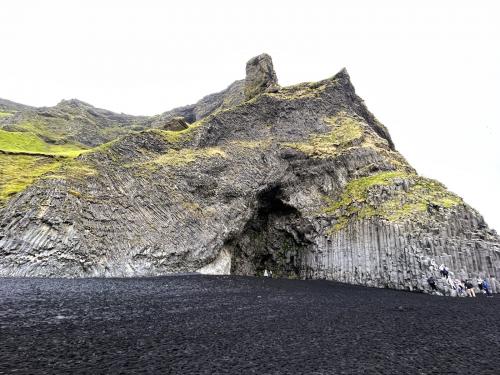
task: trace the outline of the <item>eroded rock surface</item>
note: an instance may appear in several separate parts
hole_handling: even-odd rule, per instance
[[[188,124],[185,119],[184,117],[174,117],[164,123],[163,128],[163,130],[167,130],[178,131],[183,130],[188,128]]]
[[[247,63],[246,68],[245,91],[245,98],[250,99],[261,93],[268,92],[275,92],[279,90],[278,82],[276,73],[275,73],[271,57],[267,54],[264,53],[251,59]]]
[[[257,275],[268,269],[278,276],[302,278],[323,278],[370,286],[412,290],[428,290],[427,277],[437,274],[436,265],[445,263],[457,278],[490,277],[492,281],[500,276],[500,239],[477,212],[438,182],[419,176],[395,148],[387,130],[368,110],[356,93],[345,69],[329,80],[280,88],[276,93],[265,89],[250,100],[243,101],[242,81],[237,81],[230,89],[215,95],[201,118],[194,112],[204,106],[196,105],[182,114],[191,125],[186,129],[175,131],[152,129],[132,133],[61,164],[9,199],[0,210],[0,276],[138,276],[197,271]],[[441,293],[451,294],[450,288],[440,282]]]

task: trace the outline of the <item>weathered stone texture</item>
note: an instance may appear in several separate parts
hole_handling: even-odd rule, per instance
[[[275,73],[271,57],[267,54],[264,53],[251,59],[247,63],[246,68],[245,91],[245,98],[250,99],[261,93],[268,92],[275,92],[279,90],[278,82],[276,73]]]

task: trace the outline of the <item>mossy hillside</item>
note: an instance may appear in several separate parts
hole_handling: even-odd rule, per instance
[[[186,129],[179,131],[175,131],[159,129],[149,129],[142,131],[136,131],[130,132],[122,137],[107,142],[88,150],[88,154],[99,153],[106,154],[109,159],[116,163],[120,163],[122,161],[120,148],[123,146],[119,143],[126,142],[130,142],[126,137],[141,137],[141,134],[148,136],[152,136],[163,143],[172,148],[172,152],[184,148],[189,141],[193,138],[196,129],[200,127],[204,122],[201,120],[192,124]],[[149,149],[140,146],[137,151],[145,155],[149,154]],[[142,163],[136,163],[134,162],[125,164],[126,167],[138,166]],[[135,144],[136,142],[132,139]]]
[[[146,132],[158,135],[162,138],[168,143],[174,144],[183,142],[188,141],[192,139],[194,135],[196,130],[202,126],[206,121],[206,119],[202,119],[191,124],[185,129],[179,131],[156,129],[149,129],[144,132]]]
[[[211,148],[192,149],[170,150],[166,153],[161,155],[152,161],[153,162],[146,163],[151,166],[158,166],[181,166],[189,164],[195,162],[196,160],[205,158],[222,157],[222,158],[226,157],[226,153],[220,148],[216,147],[209,147]]]
[[[298,150],[309,156],[316,158],[322,158],[336,156],[345,149],[351,146],[355,143],[361,143],[364,134],[363,125],[359,120],[343,112],[333,117],[324,118],[323,121],[333,129],[325,134],[316,134],[309,137],[308,141],[304,142],[284,143],[283,146],[290,147]]]
[[[325,90],[328,86],[336,83],[334,79],[329,81],[311,82],[307,82],[285,87],[281,88],[278,92],[272,93],[266,93],[260,95],[262,95],[283,100],[295,100],[316,98],[320,96]]]
[[[19,155],[14,155],[0,154],[0,206],[3,206],[10,197],[24,190],[42,176],[48,173],[56,170],[61,167],[62,160],[41,156]]]
[[[89,151],[82,148],[78,145],[71,144],[59,145],[48,144],[36,135],[30,132],[12,132],[0,130],[0,205],[4,205],[8,199],[17,193],[21,192],[42,177],[61,178],[77,178],[95,173],[93,169],[74,159],[81,154]]]
[[[329,197],[324,197],[327,206],[322,209],[322,213],[336,218],[336,223],[329,231],[334,232],[346,227],[350,220],[360,220],[375,216],[393,222],[398,222],[410,218],[415,221],[423,220],[431,207],[448,209],[463,203],[461,198],[446,190],[445,186],[436,181],[403,171],[384,171],[365,177],[355,179],[349,182],[338,199],[334,200]],[[383,199],[379,188],[384,186],[395,187],[394,189],[384,189]],[[402,187],[406,181],[407,188]],[[376,200],[370,195],[375,194]]]
[[[73,144],[55,145],[49,144],[45,142],[36,135],[30,132],[15,132],[5,131],[0,129],[0,151],[8,153],[21,153],[39,155],[71,157],[76,157],[86,150],[81,147]]]
[[[41,114],[25,114],[16,124],[10,124],[13,130],[33,133],[48,143],[53,144],[78,144],[77,140],[86,145],[85,147],[96,146],[100,144],[126,135],[132,132],[142,131],[145,127],[140,121],[128,120],[122,123],[117,120],[112,118],[100,117],[84,110],[73,113],[67,108],[63,111],[48,110],[45,115]]]
[[[66,117],[50,117],[50,120],[40,116],[24,120],[14,125],[14,129],[19,131],[32,133],[48,143],[55,144],[68,144],[75,143],[74,140],[83,126],[90,126],[95,132],[97,127],[94,121],[84,118],[75,118],[71,115],[65,114]],[[116,138],[129,132],[129,128],[120,126],[99,129],[98,132],[101,137],[111,140]]]
[[[77,180],[81,182],[86,182],[88,177],[94,176],[98,174],[98,170],[92,165],[80,159],[68,159],[61,159],[60,164],[57,169],[52,170],[51,172],[44,176],[44,178],[58,179],[73,180],[73,181]]]
[[[78,159],[62,158],[57,158],[38,155],[0,154],[0,206],[3,206],[12,196],[23,191],[31,185],[41,178],[62,179],[78,180],[83,181],[87,178],[96,174],[96,170],[91,166],[85,164]]]
[[[68,142],[68,138],[72,136],[74,132],[68,122],[60,118],[51,118],[51,121],[50,121],[36,117],[28,120],[25,119],[14,125],[14,129],[18,131],[31,133],[37,136],[43,140],[55,144],[63,144]]]
[[[0,118],[8,117],[12,115],[12,113],[3,111],[0,111]]]

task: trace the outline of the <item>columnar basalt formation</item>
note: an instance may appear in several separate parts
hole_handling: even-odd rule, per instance
[[[436,267],[444,262],[456,278],[488,277],[495,284],[500,272],[500,239],[477,212],[436,181],[419,176],[396,149],[386,128],[371,114],[356,93],[345,68],[329,80],[279,88],[270,58],[263,55],[249,61],[246,81],[237,81],[223,92],[205,97],[199,103],[149,118],[130,117],[100,110],[76,101],[45,109],[18,106],[1,109],[7,114],[0,119],[0,136],[14,140],[16,147],[0,144],[2,169],[0,189],[0,276],[141,276],[193,271],[259,275],[267,268],[279,277],[322,278],[363,285],[420,291],[428,290],[427,277],[438,275]],[[80,135],[80,121],[96,123],[91,129],[114,129],[98,133],[123,132],[121,138],[90,148],[96,141]],[[73,124],[74,132],[53,143],[60,123]],[[438,279],[438,285],[443,293],[453,293],[444,279]],[[36,122],[44,111],[55,121]],[[169,124],[177,124],[181,115],[187,125],[164,129]],[[23,147],[28,136],[37,149]],[[80,144],[67,143],[79,138]],[[130,126],[145,128],[141,132]]]

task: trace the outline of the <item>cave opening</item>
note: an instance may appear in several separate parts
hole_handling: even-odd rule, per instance
[[[255,213],[245,226],[240,235],[229,241],[227,245],[231,250],[231,274],[242,275],[262,275],[266,269],[272,271],[275,276],[296,278],[301,277],[304,253],[311,244],[305,237],[304,230],[307,226],[299,211],[292,206],[284,202],[281,186],[277,185],[269,188],[257,195],[256,209]]]

